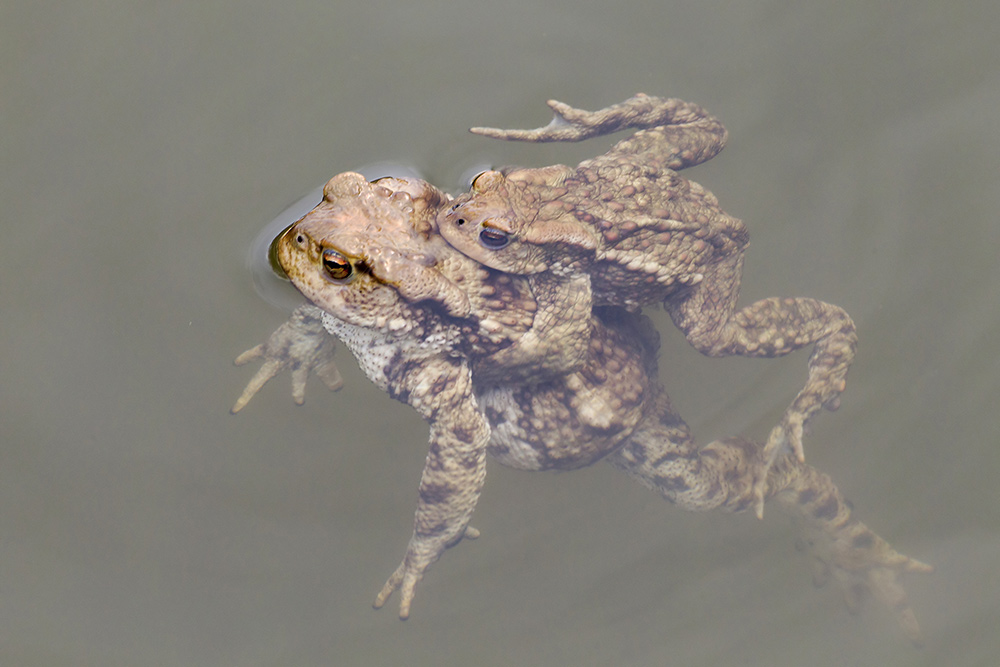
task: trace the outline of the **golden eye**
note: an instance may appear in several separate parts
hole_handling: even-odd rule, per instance
[[[352,276],[354,271],[350,261],[340,253],[331,249],[325,249],[322,254],[322,265],[327,278],[335,283],[346,283]]]

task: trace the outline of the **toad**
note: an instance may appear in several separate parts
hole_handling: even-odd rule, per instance
[[[710,356],[778,357],[813,344],[806,382],[766,441],[766,458],[771,463],[787,448],[804,462],[802,438],[806,421],[822,408],[836,410],[857,345],[856,328],[844,309],[810,298],[768,298],[736,309],[748,233],[742,221],[724,212],[712,192],[676,172],[714,157],[723,147],[727,136],[722,124],[699,106],[676,100],[641,95],[593,113],[550,100],[555,119],[547,126],[533,130],[471,129],[475,133],[499,139],[535,142],[577,141],[630,128],[639,130],[598,157],[574,167],[510,168],[484,172],[475,179],[470,192],[460,196],[440,214],[440,233],[456,248],[490,268],[528,277],[542,310],[557,313],[565,302],[577,306],[583,293],[596,305],[617,305],[633,308],[662,301],[674,323],[698,351]],[[545,329],[536,327],[535,336],[546,340]]]
[[[387,178],[370,185],[360,175],[347,173],[328,182],[323,203],[280,236],[275,245],[278,260],[291,281],[310,300],[267,343],[240,357],[241,362],[260,357],[265,363],[233,410],[238,410],[280,368],[292,368],[296,397],[309,370],[331,375],[329,334],[337,336],[354,354],[367,376],[389,395],[414,407],[430,425],[429,452],[420,482],[414,529],[402,562],[377,595],[374,606],[382,607],[394,591],[400,590],[400,618],[408,617],[416,587],[428,567],[448,548],[479,534],[468,525],[484,483],[486,454],[506,465],[525,470],[572,469],[605,460],[685,509],[741,511],[755,504],[757,488],[801,519],[815,558],[851,592],[870,591],[893,608],[909,637],[919,637],[919,630],[898,578],[903,572],[928,570],[925,565],[900,554],[856,519],[830,478],[791,457],[780,457],[766,474],[762,446],[741,438],[726,439],[698,448],[659,382],[657,368],[658,337],[646,317],[615,307],[598,307],[589,316],[581,368],[542,379],[496,367],[497,359],[507,362],[537,313],[526,279],[487,269],[451,248],[437,235],[434,223],[438,211],[449,198],[426,182]]]

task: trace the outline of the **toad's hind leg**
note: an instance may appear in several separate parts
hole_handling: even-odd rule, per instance
[[[934,570],[931,566],[900,553],[854,516],[852,507],[828,475],[789,456],[779,459],[768,473],[766,494],[794,519],[800,530],[800,541],[815,561],[814,581],[819,586],[832,578],[842,592],[849,610],[856,614],[863,599],[869,596],[895,613],[899,626],[910,641],[919,646],[922,642],[920,627],[899,577],[906,573],[929,573]]]
[[[755,488],[758,477],[763,476],[765,468],[760,446],[741,437],[713,442],[701,449],[696,445],[687,426],[670,408],[668,403],[661,403],[659,415],[648,419],[633,432],[626,443],[606,460],[647,487],[658,492],[668,501],[688,510],[700,511],[721,508],[736,512],[743,511],[756,502]]]
[[[802,542],[816,563],[814,579],[818,585],[832,578],[842,590],[850,610],[855,611],[863,596],[870,595],[893,611],[901,628],[912,642],[921,643],[920,629],[899,577],[908,572],[928,573],[931,567],[898,552],[854,516],[851,507],[828,476],[790,456],[782,456],[770,467],[765,466],[764,447],[745,438],[732,438],[714,442],[699,450],[694,444],[684,423],[672,411],[668,408],[636,430],[625,445],[606,460],[644,485],[662,494],[668,501],[690,510],[707,510],[717,508],[738,512],[753,506],[757,500],[757,489],[762,488],[765,497],[777,503],[797,521]]]
[[[804,461],[802,438],[805,423],[822,407],[833,410],[839,406],[839,397],[846,385],[847,372],[854,358],[857,342],[856,328],[849,315],[840,307],[810,298],[767,298],[735,311],[743,259],[740,253],[715,263],[705,271],[703,280],[682,300],[666,303],[673,321],[696,349],[709,356],[727,356],[772,357],[781,356],[811,344],[816,344],[809,359],[807,380],[769,437],[763,454],[769,467],[788,448],[800,461]]]
[[[660,98],[639,93],[626,101],[595,111],[578,109],[552,99],[547,103],[555,115],[549,125],[531,130],[502,129],[481,127],[471,128],[471,132],[488,137],[512,141],[539,142],[574,142],[633,128],[641,131],[615,145],[608,154],[587,163],[597,167],[603,161],[618,162],[623,154],[632,155],[637,162],[657,162],[672,169],[678,170],[705,162],[719,153],[726,143],[727,133],[721,122],[698,105],[674,98]]]

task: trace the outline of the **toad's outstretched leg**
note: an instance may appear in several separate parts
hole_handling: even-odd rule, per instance
[[[901,554],[854,516],[852,508],[829,476],[786,455],[778,460],[768,473],[768,494],[784,511],[792,516],[801,529],[801,542],[814,558],[814,582],[821,586],[832,577],[843,593],[848,609],[853,613],[857,612],[864,597],[869,595],[893,611],[901,628],[908,639],[916,645],[923,644],[920,627],[899,578],[902,573],[931,573],[932,566]]]
[[[768,467],[788,449],[802,462],[804,458],[802,439],[805,424],[822,406],[834,411],[839,405],[839,397],[846,385],[847,372],[854,358],[857,344],[856,328],[849,315],[840,307],[810,298],[767,298],[735,311],[744,255],[731,256],[712,265],[704,271],[704,279],[692,288],[684,298],[667,301],[666,307],[673,321],[696,349],[709,356],[729,356],[774,357],[784,355],[811,344],[816,344],[809,360],[807,381],[768,438],[763,452]],[[763,489],[758,482],[758,515],[762,511]]]
[[[671,169],[678,170],[705,162],[719,153],[725,145],[727,133],[720,121],[698,105],[674,98],[662,98],[639,94],[621,103],[595,111],[578,109],[556,100],[549,100],[548,105],[554,112],[553,120],[546,126],[529,130],[505,129],[481,127],[470,128],[473,133],[497,139],[531,142],[575,142],[632,128],[643,130],[621,141],[609,152],[614,155],[625,153],[632,155],[640,162],[644,159],[658,162]]]
[[[392,388],[390,394],[409,403],[431,424],[429,451],[420,482],[413,532],[403,559],[378,594],[374,604],[376,608],[382,607],[394,591],[400,590],[400,618],[408,618],[416,587],[426,571],[446,550],[464,539],[474,539],[480,533],[468,525],[485,480],[485,460],[490,428],[473,395],[471,372],[463,360],[444,357],[421,364],[401,363],[388,367],[386,381]],[[332,390],[343,384],[333,363],[334,339],[323,325],[323,312],[314,306],[302,305],[265,343],[243,353],[237,360],[238,365],[260,359],[263,364],[233,408],[234,413],[239,411],[267,381],[285,369],[292,370],[293,395],[298,403],[302,403],[307,375],[316,372]]]
[[[801,529],[802,540],[817,562],[817,583],[832,577],[841,586],[850,610],[855,610],[863,595],[870,594],[894,611],[902,630],[912,642],[920,644],[920,629],[899,578],[905,572],[932,572],[932,567],[899,553],[852,514],[851,507],[828,476],[790,456],[782,456],[764,473],[764,448],[748,439],[734,438],[714,442],[699,450],[694,444],[686,426],[666,405],[658,416],[636,430],[623,447],[607,459],[613,465],[664,496],[668,501],[690,510],[724,509],[738,512],[753,506],[757,500],[757,488],[763,487],[765,497],[775,502],[796,519]]]

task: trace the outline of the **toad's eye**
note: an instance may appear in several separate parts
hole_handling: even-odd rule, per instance
[[[345,283],[350,279],[353,273],[353,268],[349,260],[337,251],[330,249],[325,249],[322,254],[322,265],[327,278],[335,283]]]
[[[489,228],[485,228],[480,231],[479,238],[481,245],[488,249],[497,250],[504,248],[510,243],[510,236],[505,232],[495,229]]]

